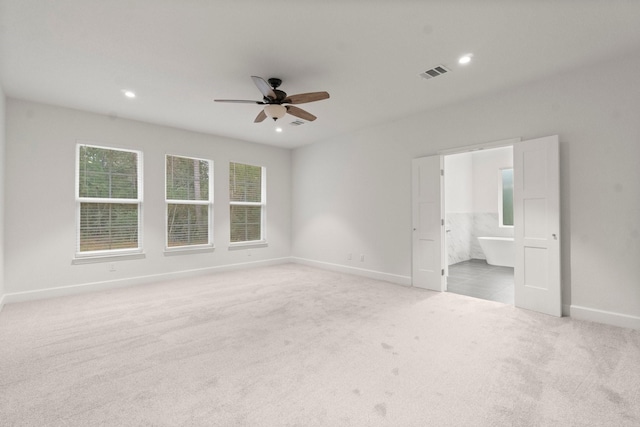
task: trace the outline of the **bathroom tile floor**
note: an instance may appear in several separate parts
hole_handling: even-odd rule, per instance
[[[485,260],[477,259],[473,259],[448,266],[447,290],[450,292],[482,299],[500,302],[513,305],[514,303],[514,268],[508,267],[494,266],[487,264]]]

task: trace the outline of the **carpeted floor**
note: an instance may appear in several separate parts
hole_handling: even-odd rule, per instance
[[[293,264],[226,273],[190,279],[6,306],[0,314],[0,426],[517,426],[640,426],[640,331],[545,316],[498,303],[447,293],[434,293]]]

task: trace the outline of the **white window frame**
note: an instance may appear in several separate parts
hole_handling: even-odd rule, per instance
[[[173,154],[166,154],[164,167],[165,183],[164,187],[165,197],[165,252],[197,251],[204,249],[214,249],[213,219],[214,197],[214,164],[213,160]],[[208,192],[208,200],[185,200],[167,199],[167,178],[166,167],[169,156],[208,162],[209,175]],[[198,205],[208,206],[208,240],[206,244],[175,246],[169,246],[169,232],[168,228],[169,210],[168,208],[170,204],[175,204]]]
[[[75,259],[87,261],[93,259],[97,260],[132,255],[143,254],[143,228],[142,224],[143,214],[143,155],[142,151],[110,146],[104,146],[86,142],[77,142],[76,147],[75,189],[76,211],[76,236]],[[136,153],[137,157],[137,199],[107,198],[80,197],[80,151],[81,147],[90,147],[108,150]],[[116,249],[88,251],[80,251],[81,219],[81,203],[129,204],[135,204],[138,208],[137,232],[138,238],[136,248]]]
[[[229,201],[230,206],[261,206],[261,224],[260,226],[261,236],[259,240],[255,240],[235,242],[229,242],[229,246],[231,249],[241,247],[246,247],[251,246],[256,247],[267,245],[266,221],[267,200],[266,191],[266,167],[238,161],[230,161],[228,167],[233,163],[242,164],[255,167],[261,167],[261,202],[245,202]],[[229,239],[231,239],[230,233],[231,219],[229,216]],[[232,185],[229,181],[227,185]],[[228,211],[230,215],[230,209]]]

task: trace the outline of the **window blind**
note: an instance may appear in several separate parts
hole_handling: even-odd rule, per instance
[[[211,220],[213,198],[210,180],[212,173],[212,162],[208,160],[166,155],[166,175],[167,233],[167,247],[171,248],[184,246],[205,245],[212,243]]]
[[[264,240],[264,193],[263,179],[264,171],[263,167],[231,162],[229,167],[230,213],[230,241],[234,243]]]
[[[77,150],[77,173],[76,198],[78,213],[76,254],[84,255],[106,251],[138,250],[140,246],[139,238],[140,234],[141,182],[141,152],[114,149],[80,144]]]

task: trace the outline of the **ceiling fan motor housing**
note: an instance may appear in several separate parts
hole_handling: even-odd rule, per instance
[[[265,102],[270,103],[281,104],[283,100],[287,97],[287,94],[283,91],[276,89],[282,84],[282,80],[278,78],[269,78],[268,81],[269,85],[273,88],[273,92],[275,93],[276,97],[275,99],[270,99],[270,97],[265,97]]]
[[[274,90],[274,91],[276,95],[276,100],[279,104],[280,103],[287,97],[287,94],[283,91],[275,89]]]

